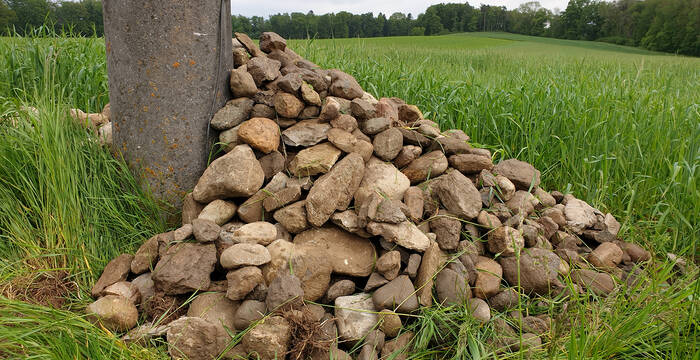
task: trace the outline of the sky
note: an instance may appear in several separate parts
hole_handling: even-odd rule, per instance
[[[261,16],[266,17],[272,14],[298,12],[306,13],[310,10],[319,15],[324,13],[346,11],[357,14],[373,12],[375,16],[379,13],[383,13],[388,17],[395,12],[411,13],[415,16],[424,12],[427,7],[434,4],[452,2],[463,2],[456,0],[358,0],[280,0],[248,1],[232,0],[231,5],[233,14],[239,14],[247,16]],[[480,0],[478,1],[468,1],[472,6],[477,7],[481,4],[504,6],[509,9],[517,8],[521,4],[529,0]],[[542,6],[551,10],[557,8],[564,10],[569,0],[538,0]]]

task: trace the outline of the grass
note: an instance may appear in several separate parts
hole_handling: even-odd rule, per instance
[[[558,314],[565,305],[569,314],[542,352],[495,355],[487,344],[491,334],[490,326],[474,322],[463,307],[436,307],[422,310],[410,327],[418,335],[411,358],[487,358],[698,359],[698,284],[696,272],[678,276],[664,254],[674,252],[692,260],[698,255],[700,192],[698,185],[700,158],[700,59],[670,56],[610,44],[537,38],[497,33],[424,37],[290,41],[290,47],[322,66],[340,68],[354,75],[366,90],[376,95],[401,97],[447,128],[462,128],[475,142],[493,149],[495,160],[512,157],[531,162],[542,171],[543,187],[571,192],[602,210],[612,212],[623,224],[621,235],[652,250],[656,259],[643,286],[590,302],[581,295],[568,300],[521,299],[521,310],[530,314]],[[79,107],[86,111],[99,110],[108,100],[103,39],[13,37],[0,39],[0,115],[5,118],[19,116],[18,126],[0,120],[0,291],[40,280],[42,274],[65,272],[78,291],[59,309],[27,304],[17,297],[0,296],[0,358],[165,358],[164,348],[148,349],[116,343],[114,334],[88,324],[79,314],[90,300],[88,290],[108,260],[122,252],[130,252],[149,235],[165,230],[154,201],[140,190],[122,162],[114,158],[66,116],[68,107]],[[38,114],[19,110],[23,104],[38,107]]]

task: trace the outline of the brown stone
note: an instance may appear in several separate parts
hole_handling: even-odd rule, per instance
[[[422,306],[430,307],[432,304],[432,295],[433,279],[447,258],[447,255],[441,250],[436,242],[432,241],[428,249],[424,252],[417,276],[414,282],[419,302]]]
[[[486,300],[495,295],[499,292],[501,280],[501,276],[503,275],[501,266],[495,261],[487,258],[483,258],[476,264],[477,276],[474,288],[474,295],[479,298]]]
[[[294,243],[298,248],[310,253],[317,254],[325,258],[330,265],[334,273],[355,276],[368,276],[372,271],[376,254],[376,250],[370,241],[366,239],[342,230],[334,226],[325,226],[327,227],[313,229],[305,231],[295,236]]]
[[[238,135],[241,140],[247,143],[252,147],[267,154],[277,149],[279,145],[280,138],[280,134],[278,126],[273,120],[265,118],[252,118],[242,123],[238,131]]]
[[[274,95],[274,106],[276,111],[280,116],[288,118],[296,118],[301,112],[304,108],[304,103],[295,96],[288,93],[280,92]]]
[[[91,293],[93,297],[98,297],[106,287],[121,281],[125,281],[130,271],[132,262],[134,256],[127,254],[121,254],[106,265],[100,277],[92,288]],[[155,237],[151,239],[157,238]]]

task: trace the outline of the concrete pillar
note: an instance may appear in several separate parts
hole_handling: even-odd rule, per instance
[[[178,208],[185,193],[192,189],[205,168],[215,132],[208,128],[211,117],[230,97],[228,86],[228,70],[232,69],[230,0],[175,1],[169,0],[104,0],[103,5],[107,65],[114,136],[114,149],[122,154],[134,173],[144,186],[149,187],[156,197]]]

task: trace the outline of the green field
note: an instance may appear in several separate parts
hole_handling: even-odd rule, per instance
[[[567,191],[616,216],[623,225],[621,236],[653,250],[655,260],[648,270],[649,280],[634,290],[591,303],[577,297],[568,301],[569,314],[542,353],[516,353],[505,357],[589,359],[700,359],[698,310],[700,287],[693,265],[687,275],[676,275],[665,253],[681,254],[691,263],[697,260],[700,229],[700,59],[666,55],[609,44],[539,38],[497,33],[481,33],[423,37],[290,41],[291,48],[323,67],[339,68],[355,76],[364,88],[378,97],[398,96],[419,106],[426,117],[438,121],[443,129],[460,128],[470,135],[474,143],[492,150],[495,162],[512,156],[530,162],[542,171],[543,188]],[[160,221],[155,203],[140,191],[122,163],[96,144],[93,137],[66,118],[68,107],[97,111],[108,101],[103,39],[29,38],[4,38],[0,40],[0,117],[0,171],[0,358],[167,358],[164,345],[154,350],[114,342],[112,335],[84,321],[79,314],[90,299],[88,290],[108,260],[122,252],[131,252],[147,237],[168,227]],[[414,324],[418,337],[413,358],[505,358],[489,352],[490,327],[475,324],[461,307],[425,309]],[[79,289],[59,309],[25,304],[29,290],[60,277]],[[39,116],[19,110],[23,104],[38,107]],[[564,302],[554,302],[549,309],[529,309],[556,312]],[[17,116],[19,126],[7,120]]]

